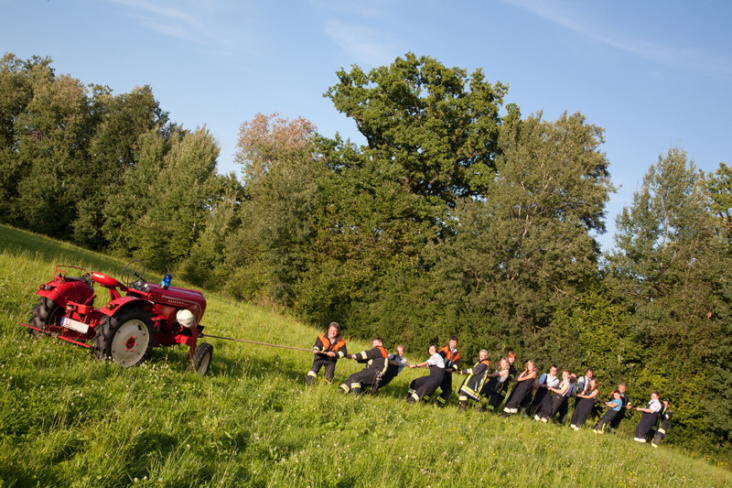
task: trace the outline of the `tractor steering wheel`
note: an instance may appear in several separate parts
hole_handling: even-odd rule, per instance
[[[145,265],[141,260],[136,260],[128,263],[123,269],[121,274],[121,278],[122,282],[129,287],[130,282],[139,281],[144,281],[143,278],[145,274]]]

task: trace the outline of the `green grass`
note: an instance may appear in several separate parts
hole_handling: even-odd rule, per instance
[[[199,378],[187,372],[184,348],[157,348],[150,362],[128,370],[94,359],[88,350],[48,338],[36,340],[16,322],[28,320],[38,286],[51,278],[54,264],[73,264],[118,276],[124,262],[0,225],[0,487],[53,486],[86,487],[148,486],[161,487],[219,486],[403,487],[532,486],[729,486],[732,480],[727,467],[665,445],[658,449],[634,444],[628,432],[600,437],[585,429],[576,433],[566,426],[540,424],[520,418],[505,419],[476,412],[458,413],[455,405],[440,410],[430,405],[407,406],[403,399],[408,383],[425,371],[406,371],[377,396],[343,397],[337,391],[337,383],[360,368],[352,361],[339,362],[334,386],[321,381],[308,389],[303,380],[313,358],[310,353],[214,340],[214,356],[209,377]],[[261,309],[207,293],[208,307],[204,321],[210,334],[309,348],[319,331]],[[349,350],[359,351],[367,345],[349,340]],[[425,360],[424,353],[408,352],[410,358]],[[632,431],[634,425],[626,421],[625,430]]]

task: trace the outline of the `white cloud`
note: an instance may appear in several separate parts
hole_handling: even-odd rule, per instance
[[[201,1],[189,0],[183,2],[166,0],[151,2],[144,0],[105,0],[111,3],[116,4],[126,9],[126,14],[135,19],[146,28],[166,36],[174,37],[181,40],[206,47],[227,50],[236,50],[242,44],[236,42],[237,36],[232,33],[220,19],[241,18],[247,18],[246,13],[248,2],[235,3],[219,2],[212,0]]]
[[[363,25],[358,25],[338,20],[330,20],[325,22],[325,32],[338,46],[361,64],[371,67],[393,63],[396,42],[390,41],[388,36],[379,29]]]
[[[696,49],[685,49],[674,46],[648,41],[624,32],[613,31],[596,19],[582,17],[577,11],[572,9],[573,4],[559,0],[502,0],[503,2],[513,5],[573,31],[578,34],[669,68],[684,71],[689,71],[720,75],[725,78],[732,78],[732,63],[728,57],[716,56],[704,51]]]

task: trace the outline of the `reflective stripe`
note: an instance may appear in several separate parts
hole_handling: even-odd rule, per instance
[[[351,388],[360,388],[361,386],[362,385],[358,382],[356,382],[351,384]]]
[[[351,390],[350,389],[345,383],[343,384],[341,384],[340,387],[342,389],[347,393]]]
[[[336,342],[332,345],[330,340],[326,334],[321,334],[318,338],[323,346],[321,352],[330,352],[328,351],[336,352],[340,349],[345,346],[345,342],[340,336],[336,336]],[[312,349],[318,350],[316,346]]]
[[[663,434],[665,435],[666,433],[665,429],[661,428],[660,429],[659,427],[658,432]]]
[[[307,376],[310,376],[317,377],[317,373],[315,373],[315,372],[311,370],[312,371],[308,371]]]
[[[442,356],[445,361],[445,368],[450,368],[459,361],[460,354],[458,350],[455,350],[455,353],[453,354],[448,345],[443,347],[438,353]]]

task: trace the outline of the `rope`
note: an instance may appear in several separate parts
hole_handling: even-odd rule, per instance
[[[213,335],[207,334],[199,334],[199,337],[203,337],[219,339],[232,341],[265,346],[274,347],[307,352],[312,352],[312,349],[308,349],[281,345],[273,344],[262,342],[231,338]]]

